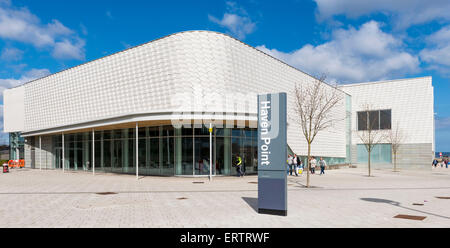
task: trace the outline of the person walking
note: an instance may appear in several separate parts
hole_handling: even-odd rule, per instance
[[[236,165],[237,169],[238,177],[243,177],[244,175],[243,176],[242,165],[242,159],[239,155],[238,153],[236,156]]]
[[[437,159],[434,159],[432,163],[432,164],[436,169],[436,167],[438,163]]]
[[[293,161],[293,165],[295,174],[298,178],[298,158],[296,154],[294,154]]]
[[[315,174],[315,168],[317,164],[317,162],[315,158],[313,156],[310,161],[310,169],[312,174]]]
[[[447,169],[448,167],[449,159],[448,158],[445,160],[445,165]]]
[[[289,174],[290,175],[292,176],[293,164],[293,158],[289,153],[288,158]]]
[[[327,165],[325,161],[324,161],[322,157],[321,157],[319,162],[320,170],[321,168],[320,175],[325,174],[324,169],[325,171],[325,168]]]
[[[299,169],[301,169],[300,174],[302,175],[303,174],[304,166],[303,161],[298,157],[297,156]]]

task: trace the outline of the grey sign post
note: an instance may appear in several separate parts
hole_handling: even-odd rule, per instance
[[[286,106],[287,98],[286,93],[279,93],[275,94],[270,94],[258,95],[258,213],[270,214],[287,216],[287,147],[287,138],[286,127],[287,123],[286,116]]]

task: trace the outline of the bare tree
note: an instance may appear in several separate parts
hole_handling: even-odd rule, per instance
[[[316,78],[312,82],[298,85],[295,86],[295,112],[296,114],[293,119],[299,124],[301,128],[308,145],[307,168],[307,180],[306,187],[309,187],[310,183],[310,172],[311,145],[319,132],[333,126],[335,122],[342,119],[337,118],[332,114],[332,110],[340,103],[343,98],[343,93],[338,90],[337,86],[332,86],[328,85],[324,82],[326,77],[324,76]]]
[[[358,136],[364,145],[368,153],[368,176],[371,177],[371,153],[376,145],[381,143],[385,137],[385,132],[379,128],[379,119],[375,117],[373,113],[379,112],[377,111],[372,111],[373,108],[368,104],[363,104],[363,112],[358,112],[358,125],[364,125],[362,126],[358,126],[358,130],[357,132]],[[360,121],[359,118],[366,118]]]
[[[400,145],[403,141],[404,137],[402,131],[399,127],[399,126],[398,122],[397,125],[396,124],[395,128],[391,128],[387,135],[387,141],[392,144],[391,145],[392,153],[394,157],[394,172],[398,171],[397,170],[396,162],[397,158],[397,155]]]

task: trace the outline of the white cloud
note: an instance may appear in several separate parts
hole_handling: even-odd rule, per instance
[[[420,51],[420,57],[422,61],[428,63],[427,69],[438,71],[442,75],[446,77],[450,77],[450,25],[445,26],[436,32],[428,36],[425,40],[427,47]]]
[[[85,58],[85,54],[84,47],[85,43],[83,39],[78,39],[78,41],[73,43],[72,42],[68,40],[64,40],[60,42],[56,42],[55,45],[52,55],[54,58],[61,59],[71,59],[84,60]]]
[[[256,24],[250,18],[247,12],[242,8],[237,6],[237,4],[233,2],[227,2],[227,12],[223,15],[222,19],[217,18],[211,15],[208,15],[208,19],[213,22],[229,30],[230,33],[235,36],[239,39],[245,39],[246,35],[252,33],[256,28]]]
[[[326,74],[329,79],[336,80],[340,83],[353,83],[365,81],[379,80],[389,78],[409,72],[416,72],[419,68],[419,61],[417,57],[402,50],[403,45],[402,41],[384,32],[380,28],[380,24],[374,21],[371,21],[364,24],[358,29],[351,27],[348,29],[337,29],[332,34],[332,40],[316,46],[308,44],[295,51],[287,53],[279,51],[275,49],[269,49],[264,45],[257,48],[299,69],[314,75]]]
[[[375,1],[371,0],[315,0],[318,7],[317,16],[319,20],[331,19],[334,16],[343,15],[349,18],[356,18],[373,13],[382,13],[393,18],[393,23],[395,27],[400,29],[407,28],[413,25],[426,23],[435,20],[450,20],[450,1],[446,0],[379,0]]]
[[[0,79],[0,98],[3,103],[3,94],[4,90],[18,86],[22,84],[33,80],[39,78],[46,76],[50,74],[50,71],[47,69],[31,69],[23,74],[19,79],[10,78],[8,79]],[[3,105],[0,105],[0,144],[7,143],[8,139],[8,134],[3,133]]]
[[[35,79],[44,77],[50,74],[50,71],[47,69],[31,69],[23,74],[19,79],[12,78],[4,79],[0,79],[0,96],[2,100],[3,98],[3,92],[4,90],[22,85],[24,83],[31,81]]]
[[[14,7],[9,3],[0,4],[0,38],[30,44],[40,49],[44,48],[55,49],[61,42],[65,43],[70,42],[75,49],[70,53],[73,57],[65,56],[64,59],[84,59],[84,50],[77,47],[79,43],[79,39],[75,32],[65,26],[57,20],[53,20],[49,23],[45,24],[41,23],[39,18],[33,14],[26,8],[22,8],[18,9]]]
[[[19,49],[13,48],[6,48],[6,47],[2,50],[0,58],[3,60],[8,61],[17,61],[21,60],[23,55],[23,51]]]

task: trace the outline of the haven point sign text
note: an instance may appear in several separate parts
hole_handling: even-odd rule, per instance
[[[287,96],[286,93],[278,93],[276,94],[267,94],[258,96],[258,212],[261,213],[281,215],[287,215],[287,171],[286,156],[287,156],[286,109]]]

